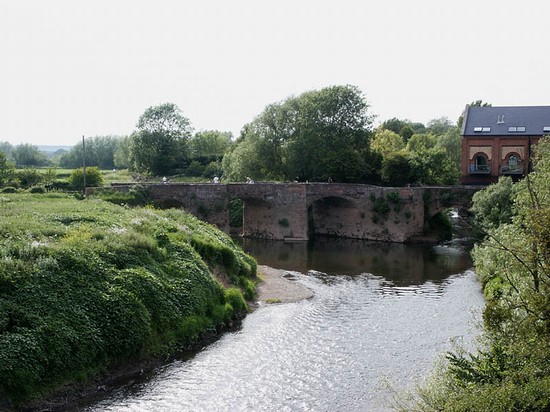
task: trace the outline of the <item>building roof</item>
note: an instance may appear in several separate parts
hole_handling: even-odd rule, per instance
[[[520,106],[498,107],[474,107],[466,106],[462,130],[462,136],[541,136],[544,134],[550,134],[550,106]]]

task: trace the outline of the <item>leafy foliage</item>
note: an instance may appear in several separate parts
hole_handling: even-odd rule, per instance
[[[19,186],[23,188],[28,188],[36,185],[43,182],[46,176],[35,169],[28,168],[20,169],[16,171],[14,180],[18,182]]]
[[[234,245],[231,239],[216,229],[181,211],[125,208],[92,198],[79,202],[66,195],[50,193],[41,195],[3,194],[0,224],[0,395],[15,405],[46,394],[60,385],[73,382],[84,382],[106,368],[121,363],[189,348],[204,334],[215,332],[246,312],[247,308],[239,288],[225,292],[221,284],[213,277],[209,268],[215,268],[248,293],[257,269],[255,261]]]
[[[477,273],[482,283],[486,300],[486,306],[483,313],[484,329],[484,342],[477,354],[471,354],[461,349],[447,355],[448,367],[434,377],[428,386],[420,390],[417,404],[407,410],[438,411],[489,410],[510,411],[545,411],[550,409],[550,154],[550,138],[542,138],[536,148],[535,171],[518,183],[512,184],[511,179],[503,179],[474,197],[474,208],[477,221],[486,235],[482,243],[476,245],[472,253]]]
[[[255,120],[244,127],[240,138],[232,149],[224,158],[223,163],[225,175],[234,180],[242,181],[248,176],[256,180],[297,180],[326,181],[330,176],[336,181],[350,182],[355,181],[364,181],[372,177],[373,170],[369,162],[370,157],[369,142],[373,117],[368,112],[368,105],[360,91],[354,86],[334,86],[315,91],[308,92],[296,97],[292,97],[282,102],[269,105]]]
[[[15,162],[17,167],[32,167],[43,166],[48,164],[48,160],[45,155],[45,154],[40,151],[37,146],[29,144],[21,144],[14,147],[11,154]]]
[[[511,223],[513,214],[513,206],[514,186],[512,180],[509,176],[501,176],[496,184],[491,185],[484,190],[475,193],[473,197],[473,206],[471,209],[477,223],[482,230],[494,229],[501,225]]]
[[[119,136],[107,135],[109,136],[97,136],[85,139],[85,149],[86,157],[85,162],[87,166],[95,166],[101,169],[113,169],[115,166],[115,153],[121,143],[124,139]],[[71,150],[61,155],[59,161],[59,166],[66,168],[75,168],[82,167],[83,163],[83,146],[81,141],[72,147]]]
[[[103,181],[103,177],[100,170],[96,167],[87,167],[86,170],[86,187],[97,187],[102,185]],[[82,189],[84,185],[84,168],[73,170],[69,179],[69,182],[73,189],[76,190]]]
[[[15,172],[15,165],[9,161],[4,153],[0,151],[0,187],[4,187],[7,184],[13,181],[13,177]]]
[[[173,174],[176,168],[181,168],[188,157],[187,149],[187,142],[191,135],[192,129],[189,121],[175,104],[167,103],[161,105],[149,107],[140,117],[137,124],[138,131],[131,135],[130,158],[133,169],[139,172],[148,173],[159,175]]]
[[[461,141],[458,127],[453,127],[447,118],[435,119],[429,122],[427,128],[422,125],[400,120],[395,118],[387,121],[377,130],[372,145],[373,150],[382,155],[381,176],[382,181],[385,185],[396,186],[407,184],[425,185],[454,184],[458,183],[460,177],[461,155]],[[406,133],[401,129],[406,128]],[[410,133],[411,129],[414,133]]]

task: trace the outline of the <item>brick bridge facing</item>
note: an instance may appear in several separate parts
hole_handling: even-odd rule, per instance
[[[480,187],[383,187],[359,184],[321,183],[259,183],[250,184],[243,183],[217,184],[210,183],[200,184],[171,183],[167,184],[149,184],[145,186],[152,200],[162,208],[176,207],[185,209],[199,218],[215,225],[224,231],[230,232],[228,202],[240,198],[244,203],[242,236],[284,240],[307,240],[311,234],[331,235],[341,237],[398,242],[404,242],[423,234],[426,221],[442,210],[452,207],[470,208],[473,193]],[[130,185],[113,185],[114,190],[129,191]]]

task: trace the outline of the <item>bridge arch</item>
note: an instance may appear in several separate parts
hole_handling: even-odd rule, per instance
[[[148,184],[146,188],[151,199],[161,206],[183,208],[225,231],[230,232],[228,206],[232,199],[242,199],[244,206],[244,224],[241,234],[245,236],[285,240],[308,240],[308,234],[324,234],[342,237],[402,242],[424,235],[425,223],[442,210],[453,207],[470,208],[473,193],[482,188],[478,186],[414,187],[390,188],[359,184],[319,183],[283,183],[262,182],[254,184],[239,183],[221,184]],[[112,185],[113,190],[128,191],[131,185]],[[378,210],[379,203],[384,203],[388,213]],[[87,194],[93,193],[94,189],[89,187]]]
[[[229,204],[233,204],[233,208],[241,207],[241,211],[240,216],[241,220],[240,229],[240,235],[245,237],[270,238],[274,237],[273,231],[268,229],[264,223],[272,218],[274,206],[273,202],[259,197],[253,196],[241,195],[240,197],[229,197]],[[228,213],[235,213],[238,211],[228,208]],[[229,222],[235,224],[235,221],[232,222],[232,216],[229,216]]]
[[[228,200],[240,199],[243,203],[243,217],[242,236],[270,239],[280,239],[307,240],[307,216],[305,204],[305,196],[304,185],[264,182],[266,183],[242,184],[227,184],[227,191]]]
[[[312,235],[316,234],[320,235],[341,236],[348,231],[350,224],[354,225],[360,214],[356,202],[348,198],[340,196],[324,196],[308,202],[308,234]]]
[[[438,188],[424,188],[423,201],[425,209],[425,221],[432,218],[442,211],[454,208],[461,210],[467,210],[471,208],[472,204],[472,197],[475,192],[480,190],[480,187],[442,187]]]

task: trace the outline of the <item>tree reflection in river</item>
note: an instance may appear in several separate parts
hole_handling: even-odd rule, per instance
[[[442,281],[452,274],[460,273],[472,267],[472,262],[467,249],[452,244],[444,245],[409,245],[394,243],[367,241],[363,240],[322,237],[317,237],[307,242],[287,242],[251,239],[242,239],[243,249],[257,259],[258,263],[281,269],[296,271],[304,273],[313,270],[328,274],[353,275],[368,273],[382,277],[397,286],[419,285],[429,281],[437,283]]]

